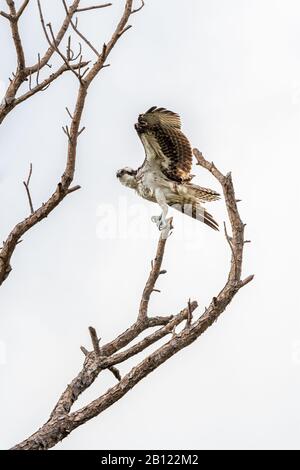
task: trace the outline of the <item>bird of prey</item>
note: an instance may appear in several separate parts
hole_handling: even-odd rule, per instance
[[[192,151],[189,141],[181,131],[181,123],[179,115],[164,108],[153,106],[145,113],[139,115],[135,128],[145,150],[145,159],[142,165],[136,170],[126,167],[118,171],[116,176],[122,184],[135,190],[143,198],[159,204],[162,210],[162,215],[152,217],[152,221],[156,223],[160,231],[167,227],[167,218],[168,206],[172,207],[189,216],[203,222],[214,230],[218,230],[218,224],[202,205],[202,203],[219,199],[219,194],[213,190],[201,187],[191,183]]]

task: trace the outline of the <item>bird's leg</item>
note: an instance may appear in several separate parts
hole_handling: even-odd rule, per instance
[[[162,214],[159,216],[153,216],[151,219],[157,226],[160,231],[164,230],[168,225],[166,218],[168,211],[168,207],[164,193],[160,188],[155,189],[155,194],[156,202],[158,203],[162,210]]]

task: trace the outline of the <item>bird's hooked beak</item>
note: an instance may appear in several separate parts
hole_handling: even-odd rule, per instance
[[[122,176],[123,172],[123,170],[118,170],[116,173],[116,177],[119,178]]]

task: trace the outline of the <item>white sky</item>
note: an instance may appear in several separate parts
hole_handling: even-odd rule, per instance
[[[7,448],[28,436],[47,420],[52,407],[67,384],[80,369],[83,359],[79,345],[89,346],[87,326],[94,325],[105,342],[133,323],[156,244],[157,232],[149,217],[159,210],[120,185],[115,177],[116,169],[125,166],[138,167],[143,158],[143,151],[133,127],[137,115],[153,105],[164,106],[181,114],[184,132],[197,147],[224,172],[232,170],[242,217],[252,244],[246,246],[244,275],[255,273],[255,281],[243,289],[217,323],[196,342],[156,370],[120,401],[100,416],[73,432],[55,449],[112,449],[117,448],[278,449],[299,448],[300,410],[299,248],[298,191],[300,143],[300,6],[298,0],[148,0],[144,9],[132,18],[133,27],[117,45],[110,58],[111,67],[104,70],[90,89],[83,122],[87,129],[80,139],[75,183],[83,188],[66,199],[50,217],[26,234],[12,259],[13,271],[1,290],[0,340],[1,408],[0,447]],[[5,238],[12,226],[29,213],[22,182],[33,162],[32,193],[35,207],[49,197],[58,181],[65,163],[66,140],[61,128],[68,120],[64,107],[73,107],[76,87],[75,79],[70,75],[13,111],[1,127],[0,190],[1,238]],[[168,243],[164,264],[169,273],[157,282],[162,293],[153,295],[149,311],[154,314],[175,314],[184,307],[189,297],[199,300],[198,316],[226,281],[230,254],[223,235],[214,233],[201,224],[175,213],[175,230]],[[115,0],[114,7],[80,17],[80,25],[97,45],[106,41],[124,2]],[[22,20],[22,29],[29,64],[47,47],[36,15],[35,1]],[[0,94],[16,64],[6,21],[0,17],[0,41],[3,45],[0,76]],[[115,381],[106,371],[78,402],[76,408],[96,397]],[[62,15],[61,1],[44,2],[46,17],[56,26]],[[217,189],[217,182],[196,166],[196,182]],[[217,202],[208,207],[220,222],[226,219],[224,202]],[[105,235],[101,215],[108,207],[113,208],[110,229]],[[129,367],[122,364],[120,369],[123,374]]]

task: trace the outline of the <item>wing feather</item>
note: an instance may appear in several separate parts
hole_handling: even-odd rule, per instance
[[[152,125],[159,124],[167,126],[175,127],[179,129],[181,128],[181,123],[180,116],[176,113],[172,111],[165,109],[167,108],[152,106],[147,112],[142,115],[147,121],[149,123],[154,124]]]
[[[152,158],[154,152],[160,164],[162,173],[169,179],[178,182],[186,182],[191,180],[190,172],[192,165],[192,151],[191,146],[188,140],[181,130],[181,123],[179,115],[164,108],[151,107],[146,113],[139,116],[139,120],[136,129],[142,141],[146,151],[146,159]],[[153,149],[152,153],[149,149]]]
[[[163,174],[173,181],[177,181],[179,182],[191,180],[190,174],[192,165],[192,150],[189,141],[179,129],[173,127],[163,126],[162,125],[153,127],[152,132],[161,150],[162,156],[161,166]]]

